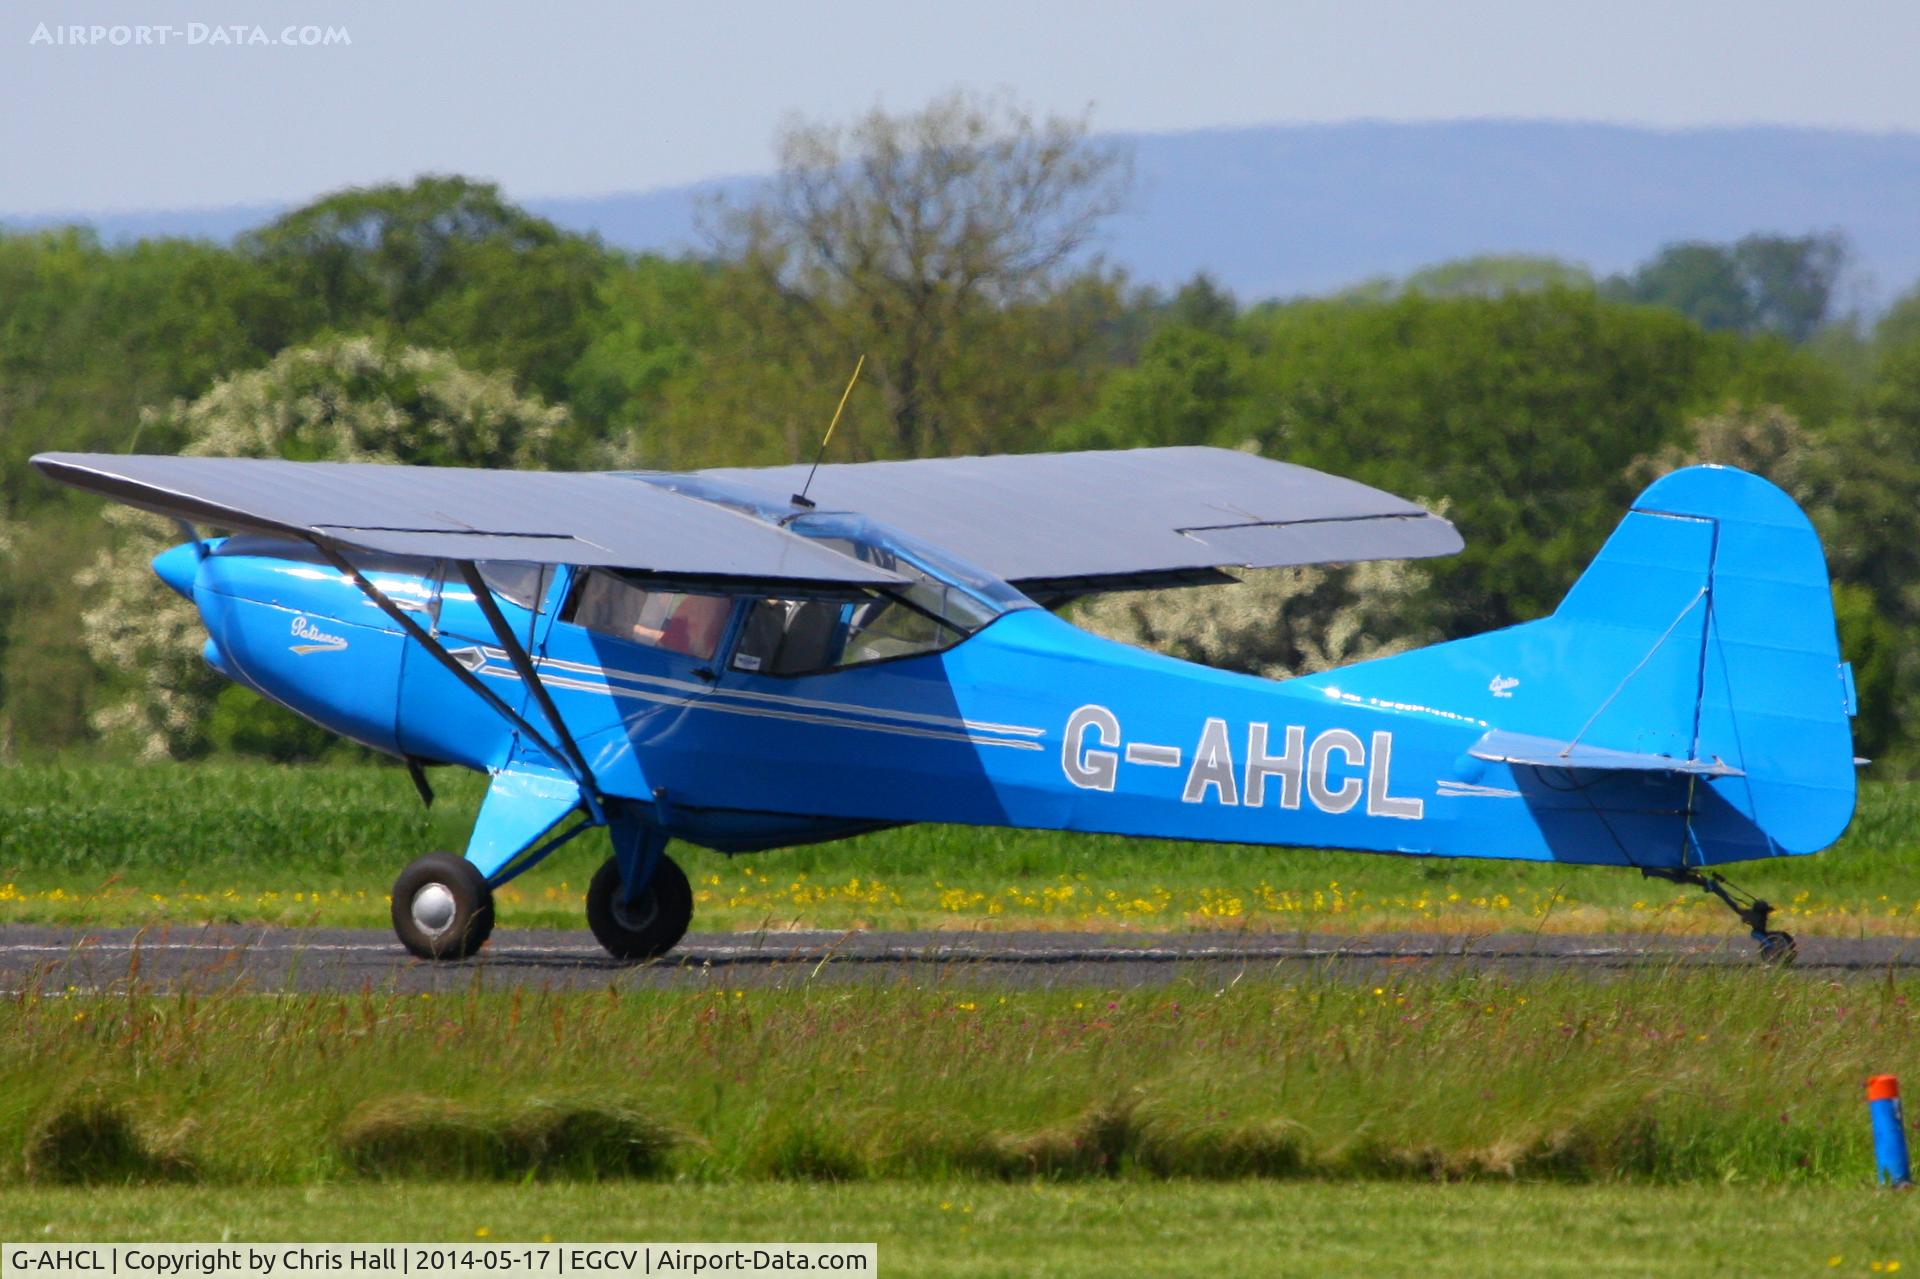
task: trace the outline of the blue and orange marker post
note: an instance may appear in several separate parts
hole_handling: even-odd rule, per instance
[[[1877,1075],[1867,1081],[1867,1095],[1875,1145],[1877,1181],[1899,1188],[1913,1185],[1897,1077],[1890,1075]]]

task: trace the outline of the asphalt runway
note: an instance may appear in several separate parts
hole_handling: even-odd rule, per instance
[[[434,963],[413,959],[387,931],[177,926],[139,930],[0,926],[0,992],[99,992],[201,990],[450,992],[472,988],[597,989],[794,987],[811,983],[930,986],[1140,988],[1180,981],[1215,983],[1321,974],[1366,981],[1388,974],[1486,972],[1524,976],[1565,970],[1602,978],[1650,968],[1763,969],[1745,936],[1430,935],[1403,933],[1357,936],[1254,933],[1135,934],[1038,932],[794,932],[693,934],[668,958],[637,966],[612,960],[586,932],[501,929],[479,956],[467,961]],[[1920,971],[1920,938],[1803,939],[1794,971],[1843,979]]]

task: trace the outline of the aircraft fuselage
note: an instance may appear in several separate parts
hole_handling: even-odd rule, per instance
[[[616,638],[563,619],[576,574],[566,568],[538,575],[519,604],[495,593],[604,792],[647,806],[648,819],[675,837],[733,852],[778,846],[889,824],[927,821],[1398,852],[1629,863],[1624,847],[1680,849],[1687,804],[1685,780],[1662,774],[1607,776],[1576,794],[1556,792],[1528,771],[1467,754],[1516,691],[1498,679],[1444,707],[1344,692],[1340,671],[1279,682],[1202,667],[1096,637],[1037,607],[1014,608],[946,649],[791,677],[738,668],[749,598],[733,600],[713,655],[703,658]],[[411,639],[337,568],[279,544],[232,542],[201,563],[190,587],[210,634],[208,657],[222,672],[336,732],[388,754],[497,772],[527,755],[521,735]],[[362,564],[366,576],[504,700],[533,719],[528,690],[463,583],[430,562]]]

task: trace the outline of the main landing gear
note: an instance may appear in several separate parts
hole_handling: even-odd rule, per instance
[[[622,824],[615,829],[616,853],[597,870],[587,890],[586,919],[596,939],[615,958],[633,961],[652,959],[672,950],[687,932],[693,913],[693,893],[684,871],[664,851],[666,836],[635,824]],[[484,874],[467,858],[449,853],[432,853],[406,866],[393,885],[391,917],[396,934],[409,951],[423,959],[452,960],[474,956],[487,941],[494,926],[493,892]]]
[[[415,955],[427,959],[460,959],[474,955],[489,938],[494,924],[493,893],[485,878],[471,861],[454,853],[430,853],[409,864],[398,876],[392,890],[391,917],[395,931],[404,946]]]
[[[1694,867],[1642,868],[1643,876],[1680,884],[1696,886],[1722,900],[1749,929],[1759,948],[1759,958],[1764,962],[1783,965],[1791,963],[1797,955],[1797,946],[1791,934],[1768,928],[1773,908],[1768,902],[1736,889],[1717,874],[1707,874]]]
[[[609,831],[615,854],[599,868],[589,886],[586,904],[587,921],[597,940],[615,958],[636,961],[659,957],[679,943],[692,920],[693,894],[685,873],[664,851],[670,839],[659,827],[639,819],[632,809],[618,809],[610,813]]]
[[[660,853],[656,860],[649,883],[636,894],[623,893],[619,857],[610,857],[595,874],[589,886],[586,901],[587,921],[595,937],[612,956],[625,960],[646,960],[668,952],[681,940],[690,925],[693,909],[692,891],[686,875],[673,860]]]

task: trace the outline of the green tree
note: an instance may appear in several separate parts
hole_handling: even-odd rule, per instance
[[[90,714],[98,695],[100,678],[82,639],[81,614],[90,603],[74,585],[74,576],[106,544],[107,533],[96,504],[74,503],[48,504],[13,524],[11,562],[0,566],[8,581],[0,592],[10,596],[6,651],[0,655],[0,681],[6,699],[0,707],[0,738],[9,734],[20,755],[43,755],[92,741]]]
[[[1061,430],[1055,445],[1062,448],[1113,448],[1212,443],[1237,444],[1236,423],[1245,423],[1248,354],[1244,345],[1212,331],[1181,324],[1160,329],[1149,341],[1137,366],[1111,374],[1102,388],[1099,405],[1090,416]]]
[[[1208,273],[1202,271],[1180,287],[1166,305],[1160,319],[1169,326],[1180,326],[1226,338],[1233,336],[1239,313],[1239,305],[1233,294]]]
[[[1254,352],[1249,375],[1250,436],[1265,455],[1348,475],[1415,498],[1450,501],[1467,544],[1466,552],[1434,569],[1449,633],[1471,632],[1541,615],[1552,608],[1622,514],[1634,491],[1622,475],[1631,460],[1679,437],[1687,406],[1698,398],[1704,337],[1689,321],[1665,311],[1604,302],[1591,292],[1552,289],[1491,299],[1432,299],[1413,295],[1383,306],[1323,301],[1257,310],[1247,321]]]
[[[1847,649],[1848,658],[1859,658],[1855,676],[1866,714],[1856,725],[1856,738],[1864,754],[1914,760],[1920,756],[1912,744],[1920,728],[1920,648],[1913,639],[1920,630],[1920,423],[1890,415],[1837,420],[1820,432],[1820,446],[1808,469],[1804,503],[1820,529],[1834,578],[1868,593],[1875,613],[1891,628],[1892,638],[1867,620],[1865,608],[1856,601],[1850,613],[1861,650]],[[1887,652],[1884,681],[1873,679],[1874,651]]]
[[[1630,275],[1609,282],[1610,296],[1669,307],[1685,314],[1710,331],[1771,332],[1794,342],[1805,342],[1828,320],[1847,255],[1844,241],[1836,234],[1789,237],[1755,234],[1728,246],[1696,241],[1670,244]]]
[[[1754,325],[1754,309],[1737,262],[1725,247],[1705,242],[1691,241],[1664,246],[1653,259],[1639,267],[1632,276],[1616,282],[1610,293],[1624,300],[1667,307],[1687,316],[1709,331],[1748,332]]]
[[[1696,407],[1710,411],[1778,406],[1805,422],[1824,423],[1856,408],[1860,389],[1851,383],[1855,376],[1807,344],[1795,344],[1774,333],[1747,335],[1722,332],[1709,334],[1698,378],[1703,393],[1712,400]]]
[[[374,317],[402,326],[420,317],[438,300],[464,283],[471,252],[480,245],[503,244],[510,248],[533,249],[558,241],[557,229],[504,200],[495,185],[455,176],[428,176],[404,186],[393,184],[343,190],[297,209],[240,238],[237,245],[246,254],[274,268],[301,296],[316,300],[324,323],[337,327],[354,326]]]
[[[111,334],[119,350],[142,359],[149,369],[149,390],[160,395],[187,395],[204,388],[221,375],[259,364],[312,327],[315,317],[311,304],[259,266],[219,246],[192,240],[140,241],[105,258],[88,303],[100,331]]]
[[[778,138],[779,170],[764,194],[745,206],[715,205],[709,224],[719,254],[746,265],[763,303],[742,308],[756,327],[774,326],[783,345],[831,368],[846,369],[861,352],[884,401],[885,436],[865,447],[910,456],[970,447],[996,429],[979,398],[1004,398],[1002,388],[990,382],[1028,376],[1032,362],[1001,369],[979,357],[981,344],[1030,346],[1046,335],[1030,329],[1012,341],[994,331],[998,317],[1050,301],[1106,216],[1120,207],[1131,171],[1124,152],[1089,140],[1085,120],[1038,119],[1004,102],[955,94],[905,116],[873,111],[849,127],[796,123]]]
[[[477,246],[471,256],[466,284],[441,298],[418,322],[400,331],[407,341],[449,349],[474,367],[507,372],[547,398],[561,398],[566,394],[569,374],[589,344],[601,280],[609,268],[609,258],[599,246],[574,236],[524,250],[496,243]]]
[[[1439,298],[1477,297],[1492,298],[1511,293],[1536,292],[1552,288],[1585,290],[1595,287],[1593,276],[1584,265],[1549,256],[1522,254],[1482,254],[1433,264],[1415,271],[1402,278],[1377,277],[1342,291],[1338,297],[1347,301],[1382,302],[1410,294]]]
[[[1734,244],[1733,257],[1747,285],[1753,313],[1752,327],[1758,331],[1775,333],[1795,342],[1807,341],[1830,317],[1836,288],[1848,257],[1845,241],[1836,233],[1795,237],[1751,234]]]
[[[227,379],[198,399],[148,412],[149,429],[181,441],[186,454],[496,467],[545,465],[566,428],[566,411],[518,394],[505,377],[472,373],[445,352],[386,347],[366,337],[288,350],[265,367]],[[94,717],[97,731],[148,756],[193,754],[207,746],[207,716],[222,683],[199,659],[203,636],[194,608],[163,586],[148,568],[151,558],[179,535],[165,520],[115,506],[105,517],[121,535],[75,583],[90,604],[82,619],[84,643],[95,664],[121,673],[118,691]],[[230,705],[221,729],[229,744],[261,746],[261,712]],[[281,717],[282,737],[305,733],[291,717]]]
[[[656,463],[676,452],[662,435],[671,423],[665,416],[666,401],[677,380],[693,373],[703,351],[710,351],[723,325],[716,297],[721,266],[647,255],[621,264],[601,282],[586,345],[567,375],[568,400],[577,424],[609,445],[609,462]]]
[[[1832,516],[1829,553],[1847,578],[1870,586],[1888,615],[1902,625],[1920,626],[1920,333],[1890,319],[1882,328],[1888,339],[1880,344],[1877,375],[1861,414],[1836,421],[1825,430],[1825,463],[1812,499]]]
[[[1892,754],[1896,765],[1910,763],[1914,754],[1906,727],[1920,722],[1920,706],[1914,685],[1920,676],[1910,640],[1911,630],[1901,628],[1885,616],[1868,586],[1838,581],[1833,587],[1837,629],[1842,657],[1851,664],[1858,710],[1852,727],[1856,752],[1876,760]]]
[[[221,373],[261,363],[303,329],[306,305],[267,271],[211,244],[174,240],[151,241],[109,251],[88,232],[63,231],[0,237],[0,412],[9,426],[0,436],[0,487],[22,515],[61,497],[22,464],[31,453],[52,448],[124,451],[132,441],[139,405],[199,394]]]
[[[0,505],[10,506],[16,521],[16,555],[0,595],[11,596],[10,643],[0,660],[5,712],[21,751],[48,750],[86,740],[95,675],[78,640],[82,602],[71,586],[73,574],[92,559],[105,537],[95,504],[46,482],[25,461],[42,450],[165,450],[168,440],[136,432],[140,405],[200,394],[220,372],[258,365],[302,329],[310,309],[267,270],[213,244],[164,239],[108,249],[87,231],[66,230],[0,236]]]
[[[1413,272],[1403,281],[1403,291],[1441,298],[1458,297],[1493,298],[1513,293],[1538,292],[1550,289],[1588,290],[1594,287],[1593,275],[1585,266],[1549,256],[1521,254],[1484,254],[1445,262]]]
[[[1872,333],[1873,344],[1882,352],[1890,352],[1920,349],[1920,287],[1916,287],[1899,296],[1874,325]]]
[[[7,713],[7,655],[12,625],[15,534],[7,515],[4,499],[0,497],[0,767],[13,762],[15,748],[11,718]]]
[[[300,208],[241,238],[240,251],[270,270],[298,295],[313,300],[320,324],[339,331],[378,329],[397,341],[450,348],[476,366],[506,370],[548,396],[563,394],[567,372],[585,347],[596,289],[614,260],[596,240],[566,233],[504,199],[495,185],[456,176],[429,176],[404,186],[393,184],[342,191]]]

